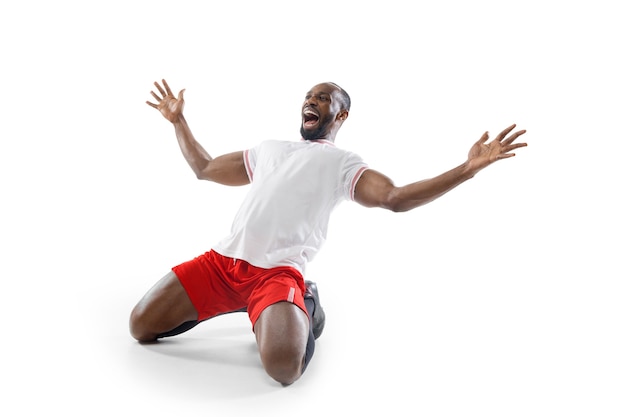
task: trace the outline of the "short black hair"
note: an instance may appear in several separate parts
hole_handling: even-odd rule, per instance
[[[341,87],[335,83],[331,82],[327,83],[330,84],[337,88],[339,90],[343,104],[344,109],[348,111],[349,111],[351,106],[351,99],[348,93]]]

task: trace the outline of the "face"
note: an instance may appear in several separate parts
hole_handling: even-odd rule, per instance
[[[341,109],[341,104],[336,87],[325,83],[316,85],[306,94],[302,109],[302,123],[300,131],[302,138],[306,140],[328,139],[336,124],[340,124],[341,120],[339,116]]]

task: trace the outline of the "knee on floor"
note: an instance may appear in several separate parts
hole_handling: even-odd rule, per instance
[[[262,351],[261,354],[262,363],[268,375],[278,382],[284,385],[289,385],[296,381],[301,376],[303,364],[304,354],[300,349],[274,349],[271,351]]]
[[[143,342],[148,342],[156,340],[156,333],[148,331],[146,324],[146,320],[142,313],[141,309],[136,307],[131,313],[129,321],[129,328],[131,336],[138,341]]]

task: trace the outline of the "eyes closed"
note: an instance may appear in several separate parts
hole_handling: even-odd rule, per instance
[[[308,94],[305,96],[305,100],[308,100],[314,97],[318,100],[321,101],[330,101],[330,96],[326,94],[322,94],[314,96],[310,94]]]

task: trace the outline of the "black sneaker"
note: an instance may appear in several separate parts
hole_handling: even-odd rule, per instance
[[[304,299],[312,299],[314,302],[314,309],[312,315],[312,328],[313,334],[315,339],[318,339],[322,333],[325,323],[325,314],[323,309],[321,306],[317,287],[316,283],[307,280],[305,283],[306,288],[304,296]]]

